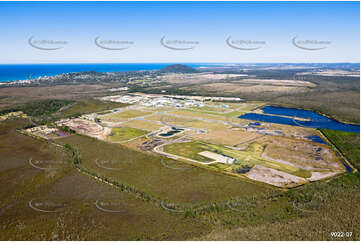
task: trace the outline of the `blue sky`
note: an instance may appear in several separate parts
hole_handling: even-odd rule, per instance
[[[0,34],[1,38],[0,53],[0,63],[80,63],[187,62],[247,63],[252,62],[359,62],[360,42],[360,2],[0,2]],[[93,42],[98,35],[100,40],[132,41],[127,50],[108,50],[97,47]],[[32,40],[63,41],[68,42],[57,50],[41,50],[28,45],[28,39],[32,36]],[[178,45],[175,47],[194,47],[193,49],[180,51],[166,48],[159,43],[163,36],[168,40],[181,40],[197,42],[197,45]],[[241,50],[232,48],[226,44],[226,40],[230,35],[232,40],[257,41],[259,43],[245,47],[260,47],[256,50]],[[294,36],[309,48],[326,47],[321,50],[307,50],[295,47],[292,43]],[[327,41],[317,44],[305,44],[306,40]],[[107,45],[113,47],[118,45]]]

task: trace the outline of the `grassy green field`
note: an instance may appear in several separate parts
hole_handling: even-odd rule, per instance
[[[149,133],[151,132],[135,128],[127,127],[123,127],[119,128],[112,128],[112,132],[109,137],[108,137],[110,141],[115,142],[119,142],[126,141]]]
[[[149,112],[137,110],[133,109],[135,110],[127,110],[115,113],[109,114],[99,117],[99,118],[103,120],[112,122],[116,122],[132,118],[143,116],[150,114],[152,113],[150,112]]]
[[[204,163],[210,162],[215,160],[211,159],[210,159],[198,154],[199,153],[203,151],[209,150],[208,146],[206,144],[196,141],[192,141],[194,142],[179,143],[175,143],[164,146],[163,150],[168,153],[169,153],[192,159],[202,162],[206,162]]]
[[[224,146],[207,143],[196,141],[191,142],[181,143],[175,143],[165,146],[164,149],[165,152],[181,156],[203,162],[208,162],[213,161],[205,157],[198,154],[199,152],[206,151],[210,151],[216,153],[220,153],[235,158],[240,165],[231,165],[232,168],[236,168],[244,165],[253,166],[256,164],[260,164],[265,166],[271,168],[289,173],[298,176],[306,178],[310,177],[312,175],[309,171],[292,166],[260,158],[263,151],[263,146],[255,142],[250,144],[245,150],[233,150]]]
[[[250,196],[274,190],[261,184],[256,184],[249,182],[245,179],[236,178],[205,169],[188,165],[184,165],[190,169],[182,170],[176,170],[170,169],[162,165],[161,161],[161,157],[136,151],[119,144],[112,144],[82,136],[71,136],[56,140],[64,144],[68,143],[80,151],[82,158],[82,162],[81,166],[90,171],[127,185],[133,186],[139,190],[143,191],[158,197],[177,203],[191,204],[225,200],[231,197],[240,196]],[[102,161],[107,161],[107,164],[113,164],[118,170],[106,170],[96,165],[95,160]]]
[[[111,102],[106,102],[95,99],[83,99],[76,102],[76,103],[61,111],[56,115],[59,117],[69,117],[83,114],[88,113],[96,112],[100,112],[104,110],[108,110],[116,108],[119,108],[127,106],[126,104],[117,103]]]
[[[218,113],[222,113],[227,111],[231,109],[227,108],[221,107],[220,103],[218,106],[214,105],[215,106],[210,106],[194,107],[190,108],[190,110],[198,111],[203,112]]]
[[[322,132],[333,144],[337,146],[337,147],[346,157],[352,164],[354,166],[359,170],[360,168],[360,134],[353,133],[349,132],[344,132],[340,131],[330,130],[323,129]]]

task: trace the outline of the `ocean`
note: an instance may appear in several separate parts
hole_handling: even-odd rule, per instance
[[[175,64],[175,63],[129,63],[99,64],[85,63],[83,64],[0,64],[0,82],[9,82],[17,80],[33,79],[42,76],[53,76],[65,73],[89,71],[106,72],[130,71],[153,70],[158,70],[168,65]],[[218,64],[187,63],[176,63],[178,64],[184,64],[192,67],[209,66],[217,66]],[[220,67],[223,64],[219,64]]]

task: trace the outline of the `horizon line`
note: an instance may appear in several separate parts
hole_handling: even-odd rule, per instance
[[[45,63],[0,63],[0,65],[33,65],[52,64],[339,64],[343,63],[354,64],[360,64],[360,62],[345,61],[341,61],[339,62],[67,62]]]

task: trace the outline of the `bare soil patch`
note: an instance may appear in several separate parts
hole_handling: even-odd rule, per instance
[[[298,177],[293,175],[270,168],[265,167],[260,165],[256,165],[245,175],[249,178],[258,181],[266,183],[279,187],[292,187],[300,185],[306,183],[306,179]]]

